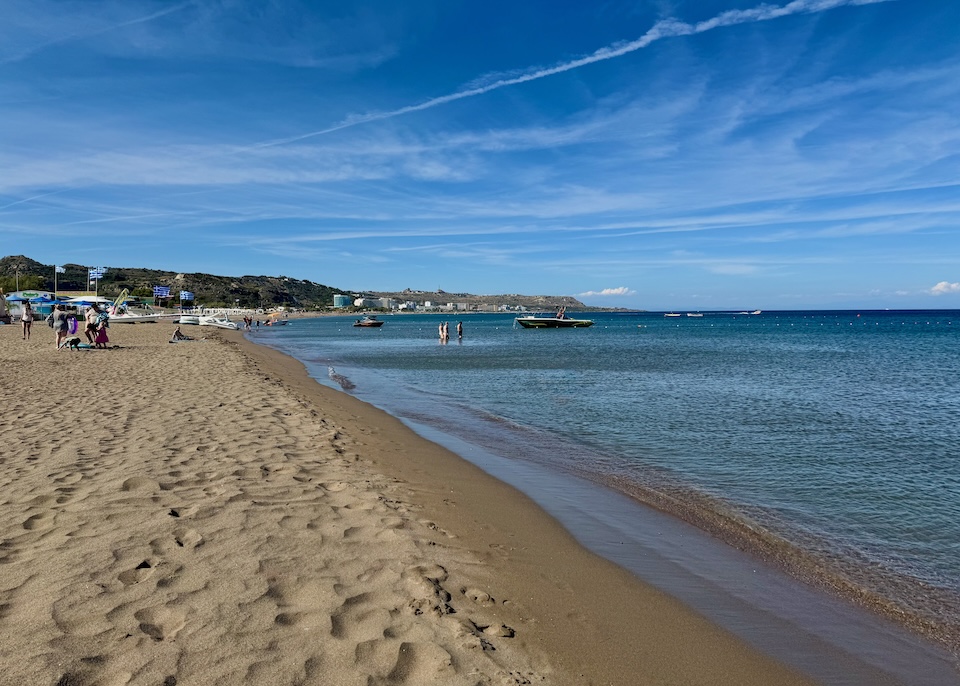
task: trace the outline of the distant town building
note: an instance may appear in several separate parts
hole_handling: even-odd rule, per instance
[[[350,306],[352,300],[351,296],[340,294],[335,294],[333,297],[333,306],[336,308],[345,308]]]

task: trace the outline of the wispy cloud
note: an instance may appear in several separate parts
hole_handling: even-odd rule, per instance
[[[282,145],[339,131],[366,123],[384,120],[429,109],[467,98],[479,96],[496,90],[545,78],[597,63],[618,58],[645,48],[658,41],[666,38],[699,34],[723,27],[768,21],[792,15],[818,13],[845,6],[877,4],[896,0],[794,0],[782,6],[764,4],[751,9],[726,11],[710,19],[695,24],[673,19],[660,20],[640,38],[634,41],[606,46],[589,55],[552,66],[523,71],[501,78],[495,76],[480,81],[481,84],[419,103],[388,111],[351,115],[338,124],[324,129],[294,136],[263,142],[250,147],[255,148]]]
[[[636,294],[636,291],[624,286],[613,288],[606,288],[599,291],[588,291],[578,294],[579,296],[586,297],[606,297],[627,296]]]

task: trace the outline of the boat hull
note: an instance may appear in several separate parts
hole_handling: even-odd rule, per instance
[[[237,324],[226,318],[218,317],[214,317],[200,317],[198,322],[200,326],[212,326],[225,329],[236,330],[239,328]]]
[[[150,315],[111,315],[108,321],[112,324],[123,323],[152,323],[157,321],[162,316],[158,314],[152,314]]]
[[[516,322],[525,328],[585,328],[593,325],[593,321],[579,319],[548,317],[523,317],[521,318],[516,318]]]

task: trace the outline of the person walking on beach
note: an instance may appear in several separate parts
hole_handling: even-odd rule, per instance
[[[87,309],[85,315],[85,328],[84,333],[88,341],[88,343],[93,344],[95,340],[97,325],[97,319],[100,313],[99,309],[96,303],[92,303]]]
[[[457,331],[458,336],[458,340],[462,340],[463,334],[463,328],[462,321],[458,321],[456,329]]]
[[[53,326],[56,336],[56,347],[60,349],[68,334],[68,329],[69,325],[67,315],[62,305],[57,304],[51,314]]]
[[[23,332],[23,340],[29,340],[33,321],[34,319],[34,313],[29,302],[24,302],[21,314],[21,320]]]

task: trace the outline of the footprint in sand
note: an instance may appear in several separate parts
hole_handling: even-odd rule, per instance
[[[390,673],[384,678],[371,677],[369,683],[373,686],[394,686],[434,684],[447,684],[457,675],[451,655],[438,644],[424,642],[405,642],[400,645],[397,659]]]
[[[55,518],[55,513],[51,512],[43,512],[31,516],[23,522],[23,528],[29,530],[39,530],[49,528],[53,526]]]
[[[123,572],[118,576],[118,580],[126,586],[133,585],[141,582],[153,575],[157,562],[149,560],[145,560],[133,569]]]
[[[121,487],[123,491],[156,491],[160,489],[160,486],[158,482],[149,478],[141,476],[129,477],[124,481]]]
[[[71,485],[83,480],[83,474],[75,472],[71,472],[62,475],[57,478],[53,479],[53,482],[59,484]]]
[[[495,599],[487,593],[477,588],[462,588],[461,592],[466,598],[483,607],[489,607],[495,605]]]
[[[431,530],[441,534],[451,539],[456,538],[453,534],[451,534],[432,521],[422,519],[417,521],[424,526]]]
[[[179,631],[183,628],[186,622],[185,615],[179,611],[164,607],[143,609],[135,613],[135,619],[140,622],[139,629],[144,633],[157,640],[166,640],[174,638]]]
[[[196,513],[199,508],[197,505],[190,505],[181,507],[173,508],[169,511],[169,515],[176,518],[186,517]]]

